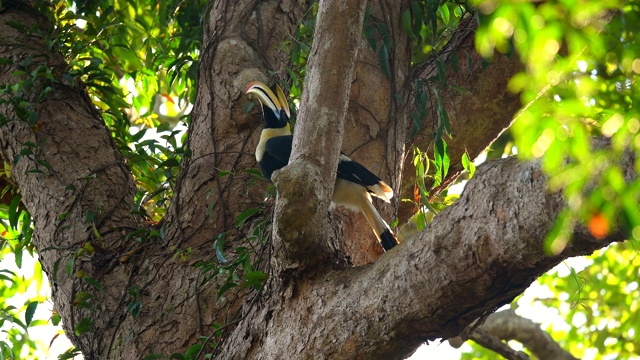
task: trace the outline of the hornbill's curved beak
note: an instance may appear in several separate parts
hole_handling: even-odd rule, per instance
[[[273,90],[263,83],[259,81],[253,81],[247,85],[246,93],[255,95],[258,98],[262,105],[267,107],[270,109],[279,117],[280,111],[284,111],[288,118],[290,118],[290,109],[286,98],[280,86],[276,84]]]

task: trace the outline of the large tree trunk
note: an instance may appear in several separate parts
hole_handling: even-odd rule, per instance
[[[276,176],[280,187],[271,278],[261,297],[242,300],[242,290],[216,301],[215,283],[203,284],[196,263],[216,258],[210,247],[217,234],[228,231],[230,248],[242,241],[242,234],[232,226],[236,214],[249,207],[262,207],[263,188],[248,187],[244,169],[255,166],[253,151],[261,123],[257,110],[250,114],[242,112],[245,85],[254,79],[268,81],[268,69],[284,79],[287,59],[278,46],[292,34],[305,9],[301,1],[263,1],[214,2],[205,26],[198,94],[189,131],[190,158],[185,159],[173,202],[163,223],[166,239],[144,238],[138,243],[127,238],[133,230],[150,228],[130,213],[135,185],[105,126],[83,89],[39,80],[25,92],[38,115],[37,127],[17,117],[11,103],[0,104],[0,114],[10,120],[0,128],[1,156],[12,165],[12,180],[19,186],[24,203],[36,222],[34,243],[54,288],[54,303],[69,336],[88,358],[125,359],[183,352],[201,336],[211,336],[213,323],[237,325],[228,328],[219,352],[221,358],[403,358],[426,340],[456,336],[473,320],[512,300],[542,273],[566,257],[587,254],[623,237],[618,233],[597,241],[578,228],[574,242],[558,255],[549,258],[542,250],[542,241],[564,203],[559,195],[546,193],[545,177],[537,163],[522,164],[511,158],[482,166],[458,203],[439,214],[427,230],[379,258],[379,251],[362,244],[375,241],[367,228],[354,234],[343,230],[363,218],[334,221],[326,210],[332,183],[321,180],[334,169],[342,137],[347,138],[345,150],[379,173],[403,194],[413,181],[410,169],[401,177],[406,130],[406,109],[393,94],[411,99],[408,42],[398,26],[404,2],[373,10],[389,27],[395,43],[392,78],[382,78],[359,34],[364,6],[357,1],[322,2],[318,24],[309,84],[303,100],[294,158],[303,162]],[[511,106],[492,105],[494,117],[468,118],[465,111],[450,111],[453,124],[461,124],[454,141],[480,150],[482,141],[495,138],[518,109],[503,87],[488,87],[477,83],[505,84],[511,72],[474,69],[456,79],[456,85],[471,90],[469,103],[483,104],[484,99],[502,99]],[[34,12],[9,2],[0,14],[0,56],[11,59],[0,71],[0,83],[16,84],[22,77],[13,75],[24,59],[33,58],[27,70],[43,65],[56,69],[54,75],[60,78],[66,66],[61,55],[45,48],[43,33],[22,34],[10,22],[46,27],[45,20],[34,16]],[[136,319],[127,310],[127,303],[141,301],[141,313]],[[79,293],[90,294],[89,307],[73,305]],[[302,168],[311,170],[301,187],[292,188]],[[27,144],[36,144],[34,154],[14,160]],[[40,103],[36,99],[47,84],[55,88]],[[88,332],[73,333],[82,321],[92,322]],[[516,61],[501,57],[496,63],[518,69]],[[316,208],[313,224],[299,216]],[[330,61],[336,61],[343,76],[332,75]],[[95,279],[102,287],[93,287],[79,273]],[[328,109],[331,119],[313,113],[317,109]],[[384,213],[391,218],[395,217],[396,203]],[[317,131],[314,120],[326,126],[324,134]],[[301,138],[320,146],[304,148]],[[447,104],[453,105],[459,98],[445,96]],[[429,142],[427,134],[418,134],[419,141]],[[469,44],[467,32],[458,44]],[[374,262],[357,268],[344,266]],[[380,92],[371,91],[380,83]]]

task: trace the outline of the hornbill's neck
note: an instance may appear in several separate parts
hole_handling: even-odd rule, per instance
[[[263,83],[258,81],[254,81],[248,85],[246,93],[251,94],[257,97],[260,103],[263,115],[264,127],[261,133],[260,140],[257,146],[255,154],[257,160],[265,177],[270,178],[272,170],[277,166],[282,166],[286,165],[286,159],[282,165],[282,159],[276,162],[273,158],[265,159],[265,153],[267,150],[267,143],[276,137],[291,136],[291,128],[289,122],[290,116],[290,112],[287,100],[281,88],[276,84],[272,89]],[[279,155],[288,160],[290,148],[286,149],[279,149],[288,153]]]

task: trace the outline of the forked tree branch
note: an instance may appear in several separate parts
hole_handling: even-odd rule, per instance
[[[578,360],[572,354],[565,350],[546,332],[541,329],[540,325],[529,319],[519,316],[512,310],[505,310],[489,315],[482,325],[471,331],[470,339],[485,347],[495,351],[509,358],[501,352],[501,345],[509,347],[500,340],[515,340],[523,344],[523,346],[531,351],[538,359]],[[455,347],[460,346],[464,340],[458,337],[449,340],[450,344]],[[499,341],[500,344],[485,340],[490,338]]]
[[[276,259],[280,268],[297,268],[310,263],[317,263],[330,257],[334,253],[327,245],[333,230],[328,221],[327,211],[334,185],[335,174],[342,142],[344,123],[354,71],[357,48],[359,43],[366,2],[356,0],[320,1],[314,39],[307,70],[306,83],[303,93],[289,165],[273,176],[279,196],[274,216]]]
[[[480,345],[497,353],[501,355],[508,360],[529,360],[529,357],[523,352],[512,349],[508,344],[503,342],[497,337],[483,330],[478,328],[471,333],[470,339],[471,339]]]
[[[406,357],[425,341],[456,336],[475,319],[481,317],[510,302],[541,275],[566,258],[589,254],[616,241],[623,241],[625,237],[620,230],[598,241],[582,227],[574,228],[573,239],[559,254],[551,255],[544,251],[544,240],[565,204],[562,195],[547,192],[547,178],[542,171],[539,162],[520,162],[515,157],[491,161],[480,166],[458,201],[440,213],[419,236],[414,236],[385,254],[371,265],[335,271],[309,278],[301,278],[290,284],[275,311],[262,309],[246,323],[240,323],[237,332],[264,337],[258,358],[268,359],[278,355],[283,347],[289,344],[305,344],[299,350],[303,354],[323,353],[327,357],[386,359]],[[633,171],[633,160],[628,156],[620,159],[622,168]],[[312,320],[313,326],[293,320],[292,316]],[[231,342],[224,347],[229,350],[242,344]],[[326,334],[332,334],[332,343],[328,346]],[[267,329],[279,329],[264,334],[263,321]]]

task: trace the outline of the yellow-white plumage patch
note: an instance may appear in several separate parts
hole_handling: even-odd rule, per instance
[[[393,190],[385,183],[381,181],[377,184],[366,188],[375,196],[385,201],[385,202],[389,202],[390,200],[393,196]]]
[[[267,141],[272,138],[279,136],[284,136],[291,135],[291,129],[289,123],[283,128],[266,128],[262,130],[259,142],[256,148],[255,154],[257,162],[261,161],[264,155],[265,150]]]

